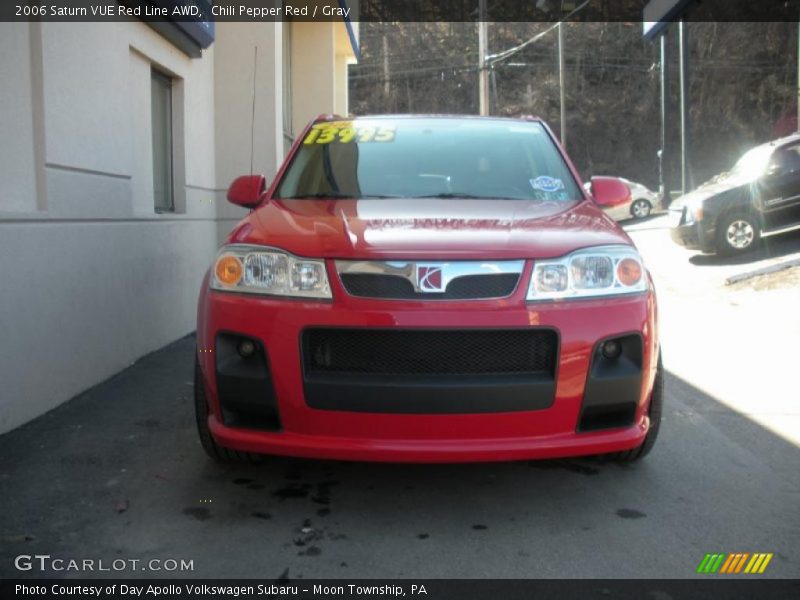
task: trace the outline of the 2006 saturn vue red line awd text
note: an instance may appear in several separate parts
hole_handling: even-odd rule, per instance
[[[406,116],[352,118],[319,117],[299,137],[269,190],[262,175],[238,178],[228,191],[228,200],[254,210],[234,228],[201,286],[198,314],[195,398],[200,439],[205,450],[217,460],[242,460],[266,454],[351,460],[434,462],[509,460],[611,454],[621,460],[637,460],[652,448],[660,424],[663,384],[653,283],[630,239],[598,206],[626,202],[630,191],[618,179],[596,178],[587,194],[576,171],[547,126],[537,119]]]

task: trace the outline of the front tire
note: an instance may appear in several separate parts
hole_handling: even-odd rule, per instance
[[[649,216],[652,210],[652,205],[648,200],[640,198],[634,201],[631,205],[631,214],[634,218],[639,219],[645,218]]]
[[[217,445],[212,436],[208,424],[208,417],[210,410],[205,391],[205,386],[199,362],[196,357],[194,377],[194,397],[196,421],[199,440],[206,454],[215,461],[223,463],[257,463],[262,461],[261,455],[245,452],[240,452]]]
[[[613,459],[618,462],[625,463],[635,462],[642,459],[649,454],[656,442],[658,435],[662,418],[663,407],[664,379],[663,367],[660,355],[654,381],[648,413],[650,420],[650,428],[642,444],[636,448],[613,455]]]
[[[744,212],[736,212],[723,217],[718,223],[716,232],[717,252],[723,255],[736,255],[745,253],[753,249],[758,245],[760,238],[760,228],[757,219],[751,214]]]

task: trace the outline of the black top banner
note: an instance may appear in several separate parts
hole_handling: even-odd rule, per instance
[[[481,13],[479,0],[148,0],[4,0],[0,4],[0,22],[52,21],[56,22],[117,21],[128,19],[151,21],[195,22],[320,21],[383,22],[502,22],[610,21],[641,22],[649,19],[645,15],[669,15],[669,20],[736,22],[741,21],[797,21],[800,17],[800,0],[619,0],[486,0],[485,13]]]

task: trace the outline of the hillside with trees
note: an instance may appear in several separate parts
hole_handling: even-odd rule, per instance
[[[797,128],[797,23],[688,22],[690,48],[691,166],[696,185],[730,166],[746,148]],[[584,177],[597,174],[621,175],[657,188],[660,139],[660,56],[658,44],[644,39],[640,22],[565,22],[564,41],[567,148]],[[362,60],[350,68],[350,109],[353,114],[398,113],[443,113],[474,114],[478,113],[477,24],[468,22],[407,23],[363,22],[360,31]],[[540,115],[559,134],[560,98],[556,32],[550,22],[531,23],[492,23],[488,26],[490,55],[512,48],[543,32],[541,38],[495,65],[490,72],[492,115]],[[669,63],[672,92],[670,112],[670,139],[677,150],[679,141],[677,32],[672,30],[669,40],[672,53]]]

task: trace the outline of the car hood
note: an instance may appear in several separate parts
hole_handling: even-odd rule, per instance
[[[691,192],[676,199],[671,206],[674,208],[679,208],[691,204],[696,205],[706,199],[740,187],[748,183],[740,179],[731,177],[722,179],[704,184]]]
[[[561,256],[579,248],[611,244],[631,244],[630,238],[592,203],[586,200],[569,206],[563,203],[519,200],[366,199],[362,200],[269,200],[239,224],[229,237],[231,243],[249,243],[277,247],[299,256],[348,259],[369,259],[468,258],[487,259]]]

